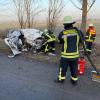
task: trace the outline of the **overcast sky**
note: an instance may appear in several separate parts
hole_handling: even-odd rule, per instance
[[[15,20],[16,18],[13,6],[12,0],[0,0],[0,23],[2,21]],[[71,0],[65,0],[67,1],[66,4],[66,8],[65,6],[64,10],[62,14],[63,16],[67,15],[75,17],[73,18],[75,19],[81,19],[81,10],[78,9],[74,6],[72,4],[70,1]],[[88,18],[99,19],[100,19],[100,0],[96,0],[95,4],[94,5],[88,14]],[[47,0],[41,0],[44,1],[40,4],[43,5],[40,7],[44,8],[42,7],[46,8],[48,4],[47,5]],[[43,13],[40,15],[41,16],[36,18],[43,19],[45,17]],[[74,0],[72,1],[76,1],[78,0]]]

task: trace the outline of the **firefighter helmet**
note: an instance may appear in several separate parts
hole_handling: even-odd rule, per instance
[[[63,24],[74,24],[75,22],[72,18],[71,16],[65,16],[63,20]]]
[[[94,26],[91,22],[89,25],[89,27],[93,27]]]
[[[48,29],[44,29],[44,32],[47,33],[48,31]]]

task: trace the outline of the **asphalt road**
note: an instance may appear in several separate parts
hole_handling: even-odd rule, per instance
[[[86,71],[84,76],[80,76],[79,79],[78,85],[76,86],[72,86],[72,84],[70,84],[70,74],[68,71],[66,82],[63,84],[58,84],[54,83],[54,79],[55,79],[57,75],[58,67],[56,64],[53,64],[35,61],[33,60],[29,60],[23,57],[19,56],[13,59],[8,59],[6,54],[0,54],[0,100],[100,100],[100,83],[95,82],[91,81],[90,75],[90,71]]]

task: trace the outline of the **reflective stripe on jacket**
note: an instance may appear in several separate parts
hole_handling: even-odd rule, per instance
[[[56,41],[55,35],[53,34],[49,35],[49,33],[45,33],[44,36],[48,43],[49,42]]]
[[[62,34],[58,36],[60,37],[58,37],[60,41],[60,43],[61,41],[63,45],[62,50],[61,57],[66,58],[78,58],[79,56],[79,52],[78,48],[79,44],[79,36],[76,30],[74,29],[68,29],[70,30],[65,30],[61,33]]]
[[[88,42],[93,42],[94,41],[96,36],[96,32],[94,28],[89,28],[87,31],[85,38],[85,41]]]

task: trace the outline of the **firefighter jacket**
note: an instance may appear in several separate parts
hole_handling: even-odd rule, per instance
[[[59,34],[58,39],[60,44],[62,44],[62,48],[61,57],[66,58],[72,59],[75,58],[73,59],[79,58],[79,49],[80,35],[83,37],[83,36],[82,32],[77,29],[77,28],[72,27],[72,28],[64,30]]]
[[[45,38],[46,42],[49,42],[56,41],[55,34],[54,36],[53,32],[49,31],[47,33],[43,33],[42,37],[43,36]]]
[[[88,29],[86,33],[85,40],[87,42],[94,42],[96,37],[96,32],[94,28],[92,27]]]

